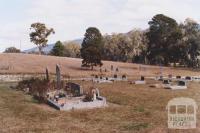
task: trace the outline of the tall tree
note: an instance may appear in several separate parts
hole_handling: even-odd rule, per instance
[[[30,27],[31,31],[30,36],[30,41],[34,43],[34,44],[38,46],[39,51],[40,55],[42,52],[42,48],[46,46],[48,41],[47,37],[48,39],[48,35],[49,37],[52,33],[54,34],[55,32],[53,28],[47,28],[45,24],[37,22],[38,23],[35,23],[31,24],[31,29]]]
[[[167,64],[170,63],[170,57],[172,53],[171,52],[169,49],[170,47],[173,48],[174,46],[174,44],[178,43],[178,42],[182,37],[181,31],[176,21],[173,19],[164,15],[161,14],[155,15],[149,23],[150,29],[149,27],[149,32],[147,32],[147,37],[149,41],[149,44],[147,50],[148,58],[151,64],[156,64],[161,63],[165,65],[169,65]]]
[[[63,44],[61,43],[63,42],[57,41],[53,48],[51,52],[51,55],[58,56],[64,56],[64,49],[65,49]]]
[[[182,43],[183,43],[185,47],[184,52],[185,56],[184,57],[186,58],[184,58],[187,66],[192,67],[199,67],[199,61],[198,57],[200,54],[200,25],[195,21],[191,19],[186,19],[183,25],[182,23],[180,26],[182,28],[183,34],[183,39]]]
[[[82,67],[91,67],[92,70],[94,66],[102,66],[103,64],[101,60],[102,58],[102,54],[101,54],[102,52],[103,40],[102,36],[100,32],[97,28],[93,27],[91,27],[87,29],[85,34],[84,37],[82,44],[81,52],[81,56],[83,59],[82,63]]]

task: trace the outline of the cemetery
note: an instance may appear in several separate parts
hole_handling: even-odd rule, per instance
[[[140,1],[134,0],[56,0],[0,0],[1,9],[0,56],[0,133],[200,133],[200,29],[200,15],[198,15],[199,10],[200,0],[144,0]]]
[[[142,71],[137,71],[138,67],[134,67],[136,71],[127,72],[123,67],[118,66],[116,72],[110,72],[108,68],[104,68],[106,72],[102,70],[102,73],[98,73],[98,69],[92,72],[89,70],[84,70],[89,74],[82,76],[73,76],[76,74],[63,71],[65,66],[55,64],[53,68],[48,66],[42,75],[23,76],[23,77],[18,76],[13,84],[17,84],[18,89],[14,88],[14,90],[9,88],[12,83],[7,82],[0,91],[0,106],[5,109],[3,110],[4,114],[10,113],[15,117],[5,116],[3,121],[9,122],[9,119],[17,122],[21,127],[21,121],[23,124],[25,129],[28,130],[34,131],[33,127],[29,127],[32,125],[39,128],[38,130],[42,132],[45,124],[48,128],[44,131],[53,132],[64,132],[69,130],[73,132],[91,132],[102,131],[102,127],[107,132],[115,132],[116,130],[122,132],[135,132],[140,131],[149,132],[153,131],[158,132],[157,127],[161,127],[166,124],[167,120],[165,108],[169,99],[180,96],[185,96],[200,100],[198,95],[200,92],[199,75],[194,73],[195,76],[190,76],[193,74],[186,73],[175,73],[163,70],[163,73],[156,72],[150,73],[151,69],[149,70],[145,67],[141,67]],[[6,76],[2,76],[2,80],[14,81],[15,76],[12,78]],[[170,74],[172,73],[179,76],[174,76]],[[12,122],[11,126],[15,126]],[[128,69],[127,65],[125,68]]]
[[[8,95],[5,105],[0,102],[1,107],[8,108],[13,108],[12,113],[18,119],[20,111],[20,117],[32,122],[30,124],[36,126],[35,122],[40,123],[39,127],[43,128],[41,122],[46,124],[50,130],[47,130],[50,132],[55,130],[61,132],[73,126],[77,129],[79,133],[79,128],[84,131],[90,131],[95,132],[94,128],[91,128],[91,125],[97,127],[98,130],[101,130],[100,123],[105,128],[106,132],[110,132],[114,128],[121,130],[121,126],[126,131],[128,124],[119,124],[118,121],[122,123],[129,123],[132,121],[137,124],[132,126],[139,126],[140,130],[138,127],[128,131],[132,132],[145,130],[147,132],[151,131],[150,126],[158,127],[167,123],[165,108],[169,99],[174,97],[174,93],[178,96],[182,96],[182,95],[194,98],[196,93],[200,92],[200,86],[198,82],[193,82],[195,78],[198,80],[198,76],[191,76],[193,81],[189,82],[184,78],[188,77],[182,75],[180,79],[176,79],[175,77],[163,75],[163,80],[156,80],[156,76],[138,75],[130,77],[119,74],[111,76],[95,74],[92,78],[80,78],[64,80],[64,77],[61,72],[62,67],[61,68],[59,65],[55,66],[56,74],[54,75],[49,74],[49,70],[47,67],[45,71],[45,77],[43,74],[40,79],[36,78],[22,81],[26,83],[26,85],[22,84],[21,86],[23,93],[16,91],[12,91],[5,94]],[[42,101],[40,104],[32,102],[32,97],[37,100]],[[95,79],[100,81],[107,80],[107,83],[102,83],[94,82]],[[27,123],[24,128],[28,129],[30,128]],[[157,117],[157,113],[153,112],[159,112],[159,118]],[[5,97],[2,92],[0,96]],[[151,84],[155,86],[152,89]],[[107,123],[113,123],[113,126]],[[137,121],[142,118],[141,122]],[[73,125],[74,122],[78,125]],[[110,80],[112,84],[108,83]],[[162,121],[159,124],[158,121]],[[74,129],[70,130],[74,132]],[[52,122],[57,124],[52,124]],[[16,102],[12,101],[16,100]]]

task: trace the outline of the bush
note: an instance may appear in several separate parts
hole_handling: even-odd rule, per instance
[[[23,90],[27,88],[28,88],[29,93],[28,91],[28,93],[34,96],[34,98],[35,98],[41,102],[44,102],[45,101],[47,92],[50,86],[50,82],[45,79],[36,78],[32,78],[28,80],[24,80],[18,83],[17,89],[25,91]]]

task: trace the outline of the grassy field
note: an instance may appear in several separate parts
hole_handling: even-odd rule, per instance
[[[200,83],[195,83],[189,84],[189,90],[174,91],[156,88],[150,88],[149,85],[131,85],[126,82],[118,82],[113,84],[97,84],[96,86],[100,89],[101,95],[105,96],[109,103],[109,107],[100,109],[88,110],[75,111],[67,112],[61,112],[53,109],[47,105],[39,104],[29,96],[22,93],[22,92],[10,89],[9,86],[13,84],[4,83],[0,84],[0,132],[16,132],[25,133],[29,132],[60,133],[128,133],[142,132],[153,133],[175,133],[180,132],[191,133],[200,132],[199,128],[200,124],[198,120],[197,129],[193,130],[171,130],[167,129],[167,113],[166,108],[167,102],[171,99],[175,97],[187,97],[195,99],[199,107],[200,104]],[[85,89],[93,84],[90,82],[78,81]],[[198,110],[198,119],[200,119],[200,114]]]
[[[61,71],[62,75],[67,75],[73,77],[87,77],[92,75],[93,74],[99,74],[99,68],[97,68],[93,71],[89,70],[83,70],[81,67],[81,59],[69,58],[65,57],[61,57],[47,56],[40,55],[18,54],[7,54],[3,53],[5,54],[0,54],[0,73],[19,74],[38,74],[45,73],[45,68],[48,67],[50,72],[50,73],[55,74],[55,68],[58,63],[61,67]],[[142,65],[143,69],[139,72],[139,66],[141,65],[130,63],[124,63],[108,61],[103,61],[104,66],[103,64],[102,70],[108,69],[107,70],[107,72],[102,73],[106,75],[110,75],[114,74],[110,71],[111,65],[113,65],[115,69],[117,66],[119,69],[119,74],[125,74],[129,76],[133,76],[134,77],[142,75],[149,76],[154,76],[159,74],[160,70],[159,66],[154,66]],[[200,75],[198,71],[194,71],[187,69],[173,68],[167,67],[163,67],[163,74],[165,75],[169,75],[169,74],[185,76],[189,75],[194,76],[198,76]]]

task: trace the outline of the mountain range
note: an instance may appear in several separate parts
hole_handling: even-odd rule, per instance
[[[46,54],[50,53],[50,52],[53,48],[55,46],[55,42],[54,44],[49,44],[42,49],[42,51]],[[39,52],[39,51],[38,47],[33,47],[33,48],[22,51],[25,53],[34,53]],[[68,41],[66,42],[74,42],[81,45],[81,44],[83,40],[84,39],[74,39],[76,40]]]

